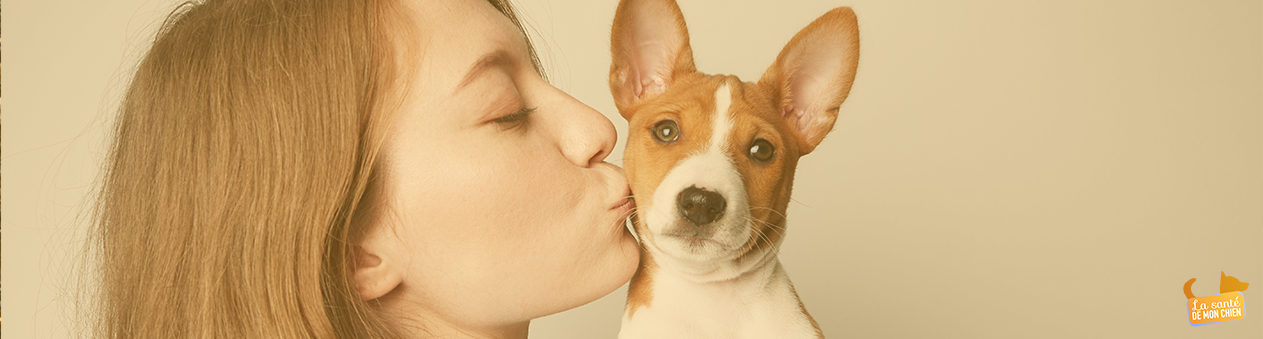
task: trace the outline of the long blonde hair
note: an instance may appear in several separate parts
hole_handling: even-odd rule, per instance
[[[94,228],[88,245],[97,269],[95,336],[106,338],[246,337],[279,338],[386,338],[399,336],[370,301],[359,300],[350,277],[355,242],[373,203],[373,168],[391,115],[407,87],[408,60],[407,39],[414,26],[401,5],[391,0],[209,0],[199,4],[185,4],[168,17],[139,65],[120,106],[96,206]],[[518,20],[505,0],[489,1],[517,25]]]

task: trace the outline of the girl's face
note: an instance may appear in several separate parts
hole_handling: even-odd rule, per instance
[[[363,247],[373,258],[364,262],[393,270],[399,277],[397,285],[379,299],[389,315],[429,328],[449,326],[477,331],[501,331],[524,324],[530,319],[572,308],[602,297],[628,281],[640,259],[636,243],[622,222],[631,213],[628,186],[621,169],[603,161],[616,142],[616,130],[606,117],[545,82],[532,66],[524,37],[506,17],[483,0],[409,1],[420,41],[406,41],[416,53],[403,57],[416,64],[405,105],[396,113],[379,162],[385,211],[364,239]]]

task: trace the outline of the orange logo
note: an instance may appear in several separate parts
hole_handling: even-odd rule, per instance
[[[1194,296],[1191,290],[1192,285],[1197,278],[1189,279],[1184,285],[1184,293],[1188,301],[1190,323],[1194,326],[1198,326],[1227,321],[1243,319],[1246,313],[1242,291],[1246,290],[1249,284],[1221,272],[1220,295],[1198,297]]]

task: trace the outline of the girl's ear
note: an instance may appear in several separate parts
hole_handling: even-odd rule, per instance
[[[849,7],[840,7],[827,12],[796,34],[785,47],[759,81],[760,85],[770,88],[780,106],[783,119],[795,134],[802,154],[810,153],[831,130],[838,116],[838,110],[849,94],[857,70],[859,54],[859,32],[855,13]]]
[[[390,232],[373,231],[356,247],[354,261],[355,265],[353,275],[356,290],[362,300],[372,300],[382,297],[397,288],[403,280],[405,266],[399,264],[397,251],[392,251],[398,240]]]
[[[696,71],[683,15],[674,0],[623,0],[618,4],[612,28],[611,46],[612,60],[610,72],[610,87],[616,106],[626,119],[630,119],[625,108],[643,99],[662,93],[670,86],[677,75]]]

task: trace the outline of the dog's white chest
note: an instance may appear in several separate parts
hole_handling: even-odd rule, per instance
[[[638,308],[630,318],[625,313],[619,337],[623,339],[644,338],[816,338],[816,331],[801,309],[788,278],[778,263],[773,269],[767,283],[752,284],[747,282],[730,282],[698,284],[665,272],[655,276],[651,306]]]

